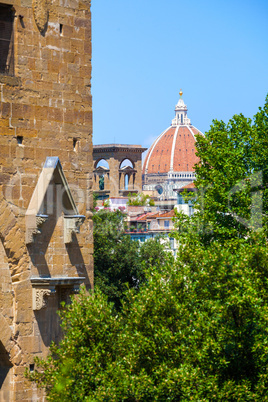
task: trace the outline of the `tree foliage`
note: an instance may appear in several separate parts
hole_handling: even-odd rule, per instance
[[[142,193],[137,194],[135,193],[129,193],[128,196],[128,205],[131,206],[154,206],[155,204],[153,199],[151,199],[149,195],[146,195]]]
[[[172,257],[165,252],[165,248],[158,238],[151,239],[147,242],[140,244],[131,240],[130,236],[125,234],[124,213],[118,210],[113,212],[108,209],[103,209],[93,215],[94,227],[94,276],[95,284],[102,292],[108,296],[108,300],[114,303],[116,309],[121,308],[121,300],[124,296],[124,291],[128,288],[133,288],[138,289],[145,279],[144,270],[150,265],[161,267],[167,259]]]
[[[179,249],[179,257],[176,264],[167,264],[162,270],[151,268],[147,281],[137,293],[129,289],[121,311],[116,314],[105,296],[97,291],[92,297],[82,292],[69,308],[61,314],[65,336],[59,346],[52,346],[52,356],[46,361],[38,361],[42,370],[31,375],[39,385],[47,388],[49,400],[56,401],[208,401],[264,401],[267,397],[268,375],[267,370],[268,348],[268,320],[267,301],[268,293],[267,276],[268,270],[267,241],[261,232],[245,240],[228,241],[224,246],[216,242],[205,248],[197,239],[191,239],[192,248],[186,243]]]
[[[197,143],[197,154],[201,160],[196,167],[197,179],[195,183],[199,191],[195,206],[197,213],[193,222],[206,241],[244,236],[251,230],[266,225],[268,206],[268,109],[268,95],[265,104],[254,117],[252,121],[242,115],[235,115],[226,125],[224,122],[215,120],[206,136],[198,136]]]
[[[268,257],[266,221],[267,213],[267,194],[266,179],[267,149],[261,150],[267,140],[267,102],[254,118],[253,123],[241,116],[236,116],[226,125],[221,122],[215,122],[206,138],[198,138],[198,150],[200,162],[197,168],[197,187],[199,192],[195,205],[198,213],[190,218],[178,213],[176,237],[180,244],[176,261],[158,259],[159,252],[152,255],[151,244],[138,255],[150,262],[143,270],[144,279],[136,293],[135,286],[125,291],[121,311],[116,311],[105,295],[98,290],[91,296],[84,291],[61,313],[64,337],[59,346],[53,345],[48,360],[39,360],[39,370],[34,373],[28,373],[28,377],[47,390],[49,400],[54,401],[180,401],[185,402],[192,401],[268,401]],[[257,173],[262,169],[262,228],[252,210],[252,192],[260,190],[259,182],[251,181],[251,175]],[[229,191],[242,180],[242,185],[237,192]]]

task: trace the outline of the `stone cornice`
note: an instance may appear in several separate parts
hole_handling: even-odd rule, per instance
[[[148,149],[143,147],[139,145],[113,144],[105,144],[103,145],[97,145],[93,146],[93,154],[97,153],[110,152],[120,152],[137,153],[141,153]]]

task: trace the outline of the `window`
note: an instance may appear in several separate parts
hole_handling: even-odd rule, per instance
[[[76,138],[73,138],[73,151],[77,151],[77,142],[78,142]]]
[[[17,136],[17,144],[19,145],[23,145],[23,136]]]
[[[169,220],[165,220],[164,223],[164,228],[168,229],[169,227]]]
[[[14,14],[12,6],[0,4],[0,9],[0,73],[10,75],[14,75],[14,54],[13,33],[13,26]]]

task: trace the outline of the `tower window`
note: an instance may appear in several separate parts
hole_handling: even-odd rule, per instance
[[[181,123],[183,123],[183,115],[181,113]]]
[[[73,150],[76,151],[77,151],[78,143],[77,139],[75,138],[73,138]]]
[[[14,74],[14,42],[13,38],[14,34],[13,29],[14,14],[12,6],[0,4],[0,9],[0,73],[10,75]]]
[[[17,144],[19,145],[23,145],[23,136],[17,136]]]

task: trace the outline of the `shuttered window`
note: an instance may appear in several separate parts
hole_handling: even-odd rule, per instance
[[[0,4],[0,73],[10,75],[14,75],[14,42],[13,38],[14,34],[13,31],[13,27],[14,15],[12,6],[4,5]]]

